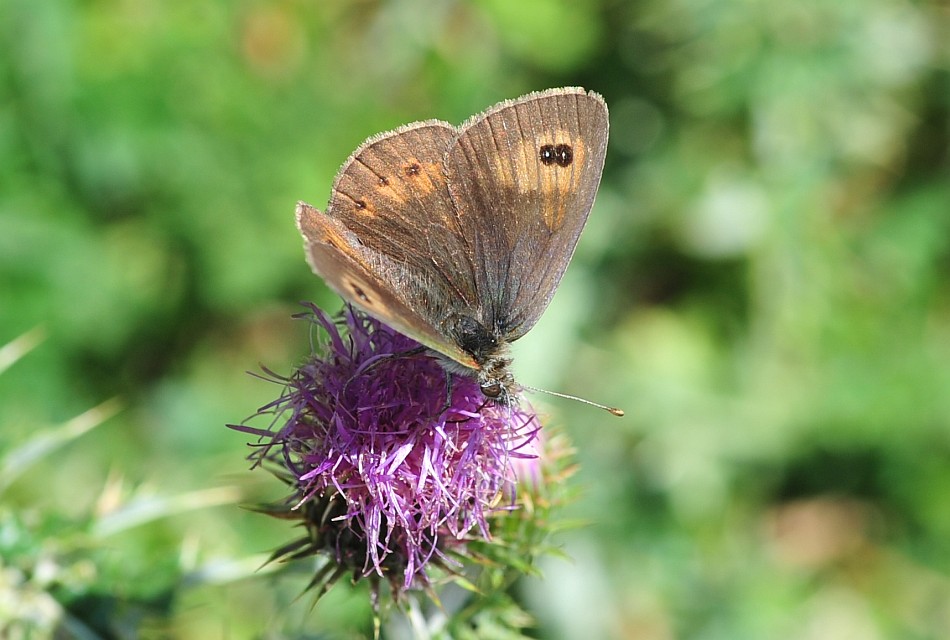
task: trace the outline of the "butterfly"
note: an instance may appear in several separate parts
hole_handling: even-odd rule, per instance
[[[602,174],[608,139],[608,109],[600,95],[580,88],[556,88],[501,102],[457,127],[437,119],[412,123],[367,139],[345,162],[333,184],[330,202],[324,213],[301,201],[295,213],[310,266],[343,298],[438,354],[448,370],[475,376],[484,397],[506,403],[520,390],[511,372],[510,344],[530,331],[546,309],[569,263],[594,202]]]

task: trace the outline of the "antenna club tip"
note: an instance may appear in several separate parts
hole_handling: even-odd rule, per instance
[[[623,417],[625,414],[624,410],[618,408],[612,407],[606,407],[607,411],[613,415],[619,417]]]

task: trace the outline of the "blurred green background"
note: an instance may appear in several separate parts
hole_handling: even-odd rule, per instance
[[[89,516],[107,519],[117,505],[188,495],[202,505],[100,538],[94,567],[73,560],[119,597],[158,600],[179,572],[204,576],[173,601],[153,603],[171,613],[171,627],[151,632],[179,637],[358,637],[371,631],[365,591],[338,587],[310,613],[308,601],[292,602],[303,584],[236,578],[291,535],[286,526],[239,510],[233,502],[280,498],[284,489],[264,472],[247,473],[245,436],[226,429],[275,396],[279,388],[246,375],[261,364],[285,373],[308,352],[307,328],[289,318],[307,298],[333,310],[340,303],[306,267],[292,213],[299,198],[323,207],[338,166],[365,137],[409,121],[436,117],[456,123],[500,100],[547,87],[578,85],[601,92],[611,109],[611,139],[601,192],[571,268],[544,319],[515,349],[520,381],[626,408],[622,421],[580,404],[536,398],[552,425],[563,425],[578,448],[580,498],[564,515],[589,523],[556,539],[574,559],[544,561],[545,578],[520,581],[516,595],[536,617],[541,638],[950,638],[950,8],[940,0],[758,0],[487,0],[159,2],[152,0],[6,0],[0,4],[0,345],[39,327],[46,339],[0,377],[0,454],[112,397],[123,403],[117,415],[21,472],[0,497],[42,550],[70,554],[56,527]]]

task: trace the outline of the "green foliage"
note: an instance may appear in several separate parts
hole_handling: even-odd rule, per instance
[[[568,275],[543,321],[515,349],[518,380],[624,407],[624,420],[558,401],[556,423],[566,424],[577,449],[579,498],[561,517],[589,523],[554,538],[573,561],[554,559],[507,591],[516,618],[528,610],[543,638],[947,637],[950,631],[950,290],[950,57],[946,6],[936,0],[749,1],[703,0],[602,0],[175,3],[6,0],[0,14],[0,345],[38,327],[46,337],[29,356],[10,365],[0,353],[0,505],[3,584],[96,613],[125,598],[168,617],[162,630],[178,637],[330,635],[352,638],[373,633],[364,591],[336,588],[311,611],[294,600],[309,576],[289,585],[245,577],[248,563],[289,540],[285,527],[234,508],[189,508],[226,501],[203,492],[225,488],[245,502],[267,502],[283,490],[261,473],[246,473],[244,439],[225,429],[276,395],[274,388],[243,373],[261,363],[284,372],[307,353],[306,335],[288,318],[303,298],[332,308],[335,299],[306,268],[292,218],[295,201],[326,202],[335,170],[363,138],[414,119],[459,121],[498,100],[553,86],[581,85],[604,94],[611,111],[611,143],[601,193]],[[35,566],[49,556],[65,567],[96,567],[96,590],[82,580],[74,598],[37,581]],[[113,418],[51,447],[46,426],[64,424],[113,396],[127,407]],[[118,478],[133,488],[105,512],[125,514],[100,548],[103,497]],[[48,549],[69,540],[69,561]]]

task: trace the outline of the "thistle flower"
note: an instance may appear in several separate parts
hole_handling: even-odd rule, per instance
[[[269,378],[285,386],[281,396],[258,413],[277,415],[271,430],[259,430],[240,424],[233,427],[262,437],[265,443],[251,458],[279,468],[279,473],[293,488],[293,495],[283,504],[267,510],[273,515],[302,520],[309,535],[276,551],[275,559],[324,554],[332,559],[311,582],[325,590],[343,573],[352,572],[355,579],[370,577],[373,584],[387,578],[397,598],[402,590],[430,585],[430,564],[450,569],[458,563],[452,559],[469,539],[490,539],[489,518],[501,495],[512,496],[512,459],[534,455],[525,452],[541,428],[535,414],[519,404],[499,405],[485,400],[475,380],[448,373],[414,341],[355,309],[346,308],[335,322],[312,304],[304,315],[326,334],[312,357],[287,378],[267,371]]]

